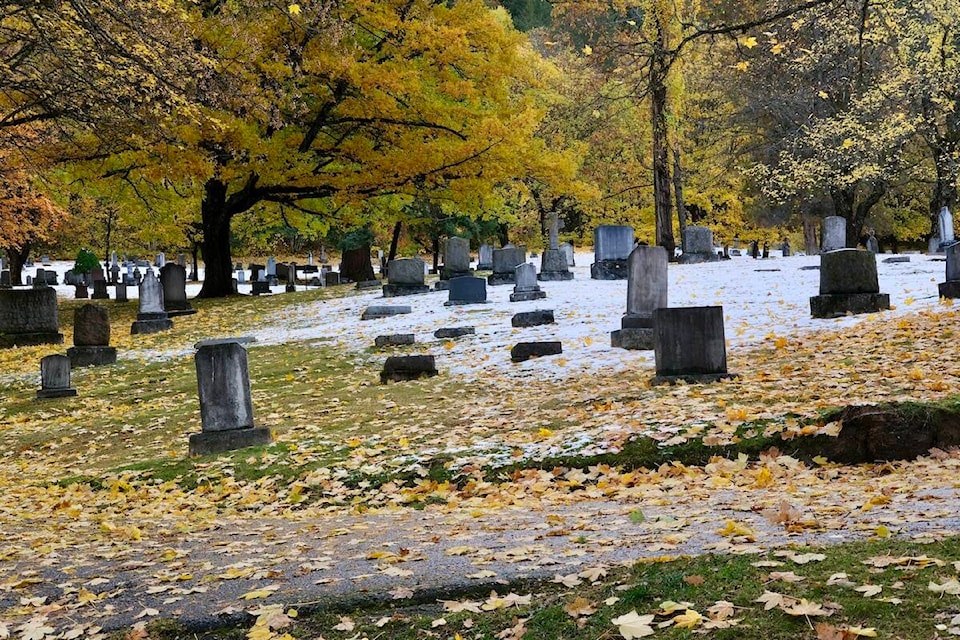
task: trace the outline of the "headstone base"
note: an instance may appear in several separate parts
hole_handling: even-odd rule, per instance
[[[480,304],[488,304],[490,300],[449,300],[444,302],[444,306],[458,306]]]
[[[545,342],[522,342],[515,345],[511,350],[511,361],[516,363],[523,362],[538,357],[562,354],[562,343],[559,341],[547,341]]]
[[[625,328],[611,332],[611,347],[629,350],[654,350],[654,332],[652,328]]]
[[[41,389],[36,392],[36,399],[48,399],[77,396],[78,394],[76,388],[67,388],[65,389]]]
[[[428,285],[386,284],[382,288],[384,297],[395,297],[421,294],[431,292]]]
[[[132,323],[131,328],[131,335],[156,333],[171,329],[174,323],[169,319],[168,315],[165,313],[138,313],[137,320]]]
[[[396,315],[408,314],[412,313],[412,307],[408,305],[373,305],[365,309],[361,316],[361,320],[367,320],[388,317]]]
[[[449,270],[445,268],[441,268],[441,280],[446,281],[458,277],[470,277],[474,276],[474,272],[472,269],[464,271],[457,271]]]
[[[605,260],[591,264],[591,279],[604,280],[626,280],[628,277],[628,260]]]
[[[509,299],[512,302],[530,301],[533,300],[543,299],[547,297],[546,291],[539,290],[531,291],[517,292],[510,294]]]
[[[431,355],[412,355],[408,356],[392,356],[387,358],[380,376],[381,385],[391,381],[395,382],[415,380],[424,377],[432,377],[438,375],[435,363],[435,357]]]
[[[810,297],[811,317],[826,319],[840,317],[850,314],[859,314],[879,312],[890,309],[889,294],[881,293],[855,293],[851,294],[827,294]]]
[[[720,257],[715,253],[685,253],[680,255],[678,259],[678,264],[696,264],[716,262],[720,262]]]
[[[71,368],[91,366],[100,366],[112,364],[116,363],[116,348],[109,346],[77,346],[67,349],[67,355],[70,358]]]
[[[253,446],[259,446],[271,444],[272,438],[270,428],[261,428],[251,427],[246,428],[195,433],[189,436],[189,456],[195,456],[215,454]]]
[[[447,339],[461,337],[467,335],[475,335],[476,333],[475,327],[451,327],[447,328],[443,328],[437,329],[434,333],[434,337],[441,339]]]
[[[381,280],[368,280],[366,281],[361,281],[356,284],[356,289],[360,290],[365,289],[379,288],[381,285]],[[339,284],[339,279],[337,282],[332,284],[328,281],[325,286],[333,286],[333,284]]]
[[[415,343],[415,334],[409,333],[411,334],[394,334],[377,336],[375,339],[375,346],[379,348],[390,346],[397,346],[410,345]]]
[[[512,327],[530,327],[555,323],[554,311],[552,310],[537,310],[529,312],[523,312],[515,314],[511,320]]]
[[[682,382],[690,384],[705,384],[717,382],[726,379],[735,379],[739,377],[738,374],[724,373],[718,373],[714,374],[695,374],[672,376],[655,376],[650,380],[650,384],[654,386],[666,384],[676,384]]]
[[[947,281],[938,285],[939,293],[939,297],[951,299],[960,298],[960,281]]]
[[[476,267],[477,272],[478,271],[490,271],[494,268],[492,263],[478,263]]]
[[[542,271],[537,275],[537,279],[541,281],[568,281],[574,279],[574,274],[569,271]]]
[[[269,282],[265,281],[254,281],[252,284],[251,294],[254,295],[268,294],[272,293],[270,287]]]
[[[0,348],[5,348],[19,346],[30,346],[46,344],[62,344],[64,340],[63,334],[55,332],[36,332],[32,333],[14,333],[0,334]]]
[[[511,285],[515,284],[515,275],[512,271],[511,273],[494,273],[487,277],[488,284],[492,286],[507,285]]]

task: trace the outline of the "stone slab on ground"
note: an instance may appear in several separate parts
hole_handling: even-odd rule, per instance
[[[409,305],[371,305],[364,310],[361,316],[361,320],[366,320],[382,318],[412,313],[412,307]]]
[[[414,380],[424,377],[430,377],[438,375],[434,355],[410,355],[406,356],[392,356],[387,358],[380,376],[381,385],[391,381],[396,382]]]
[[[537,310],[526,312],[521,312],[514,315],[511,320],[511,325],[516,328],[529,327],[555,323],[554,311],[552,310]]]
[[[517,363],[526,361],[536,357],[539,357],[562,354],[562,343],[559,341],[546,341],[542,342],[522,342],[515,345],[511,350],[511,361]]]

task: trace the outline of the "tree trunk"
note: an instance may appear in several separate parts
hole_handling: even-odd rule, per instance
[[[434,234],[431,239],[432,259],[432,269],[431,273],[439,273],[440,238],[438,234]]]
[[[509,229],[508,225],[504,223],[500,223],[498,226],[498,238],[502,247],[509,244]]]
[[[806,255],[819,255],[819,241],[817,237],[818,219],[811,216],[804,216],[803,221],[804,246]]]
[[[205,268],[205,276],[198,298],[210,298],[225,297],[233,294],[232,280],[233,272],[230,249],[230,233],[232,214],[228,209],[226,201],[227,186],[220,180],[210,179],[205,183],[203,198],[201,204],[201,221],[203,232],[201,247]]]
[[[667,90],[666,81],[670,66],[666,51],[666,34],[658,21],[657,26],[658,40],[655,53],[651,61],[648,79],[650,93],[652,137],[654,205],[655,220],[656,244],[665,248],[670,260],[674,259],[676,245],[673,233],[672,222],[673,218],[672,211],[667,122]]]
[[[687,211],[685,205],[683,192],[682,173],[679,147],[675,144],[673,148],[673,186],[678,218],[681,247],[683,251],[686,251],[685,240],[685,230],[687,226]]]
[[[8,267],[10,271],[11,285],[16,286],[20,286],[23,284],[22,277],[23,266],[30,253],[31,247],[31,243],[25,243],[23,247],[16,249],[8,248],[6,252],[9,264]]]
[[[373,280],[376,278],[370,259],[371,252],[371,248],[369,244],[365,244],[355,249],[347,249],[342,252],[340,271],[341,278],[346,278],[354,282],[359,282]]]
[[[402,228],[402,221],[398,220],[395,224],[393,231],[391,242],[387,259],[388,262],[396,259],[399,240]]]

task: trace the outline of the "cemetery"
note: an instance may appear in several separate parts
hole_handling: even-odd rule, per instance
[[[814,0],[679,2],[576,0],[351,0],[321,1],[43,0],[0,4],[0,630],[0,640],[779,640],[938,639],[960,637],[960,365],[952,359],[960,332],[960,245],[954,213],[960,205],[960,0],[915,3]]]

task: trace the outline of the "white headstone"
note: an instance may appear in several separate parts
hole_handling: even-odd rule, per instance
[[[947,245],[954,242],[955,238],[952,215],[948,207],[943,206],[938,214],[939,232],[941,245]]]
[[[154,313],[165,313],[163,297],[163,290],[161,284],[154,274],[152,270],[148,269],[143,278],[139,286],[139,313],[143,314]]]

